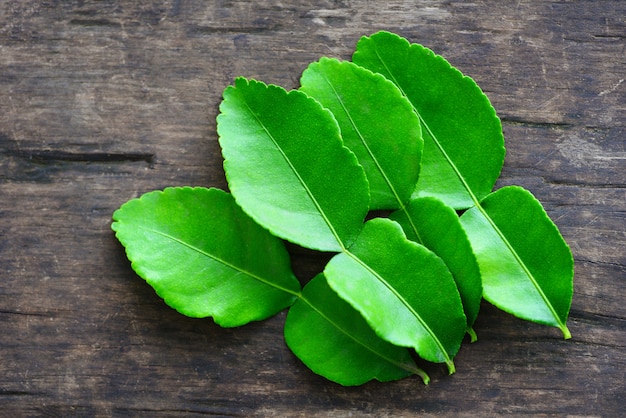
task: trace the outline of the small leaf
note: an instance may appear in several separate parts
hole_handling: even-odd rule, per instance
[[[293,303],[300,290],[300,285],[291,271],[289,256],[282,242],[254,223],[235,203],[231,195],[218,189],[210,189],[183,187],[151,192],[125,203],[113,215],[112,229],[124,247],[134,270],[153,287],[168,305],[185,315],[193,317],[213,316],[216,323],[225,327],[233,327],[270,317]]]
[[[411,44],[405,39],[387,32],[380,32],[368,37],[363,37],[358,43],[353,59],[355,63],[383,75],[395,83],[412,104],[422,123],[424,146],[422,165],[415,196],[436,196],[455,209],[468,208],[490,192],[498,177],[504,161],[504,142],[500,121],[488,99],[472,79],[465,76],[444,59],[421,45]]]
[[[482,288],[480,272],[475,256],[467,236],[455,211],[438,199],[430,197],[425,197],[411,200],[405,210],[399,210],[391,214],[390,218],[398,222],[402,227],[408,239],[421,244],[435,253],[445,262],[453,277],[460,294],[467,321],[468,332],[475,342],[476,336],[471,327],[477,318],[482,298]]]
[[[369,206],[369,191],[366,177],[354,154],[343,145],[338,127],[333,115],[316,101],[300,91],[285,92],[284,88],[238,77],[234,86],[226,88],[217,121],[226,174],[231,192],[239,204],[253,219],[276,235],[302,246],[323,251],[340,251],[351,244],[359,233]]]
[[[413,110],[411,105],[394,84],[382,76],[349,62],[341,62],[335,59],[323,58],[318,62],[312,63],[304,72],[301,79],[301,90],[313,97],[333,113],[338,122],[345,145],[354,152],[364,169],[369,181],[371,198],[370,209],[397,209],[409,200],[414,190],[418,177],[423,144],[419,119]]]
[[[321,273],[308,283],[303,290],[302,295],[289,310],[285,325],[285,340],[290,349],[313,371],[337,383],[348,386],[359,385],[371,380],[387,381],[400,379],[412,374],[419,374],[426,384],[429,380],[428,376],[416,366],[407,349],[390,344],[377,336],[357,311],[340,298],[329,288],[323,275]]]
[[[466,322],[459,294],[452,277],[442,260],[426,248],[406,239],[400,226],[395,222],[382,218],[375,218],[366,223],[360,236],[349,250],[332,258],[324,270],[329,285],[342,298],[358,310],[379,336],[395,345],[413,347],[422,358],[429,361],[447,363],[450,373],[455,372],[452,359],[458,350],[465,332]]]
[[[482,273],[484,298],[498,307],[521,318],[560,328],[566,338],[572,337],[566,325],[573,292],[573,260],[571,252],[558,230],[541,205],[529,191],[517,186],[507,186],[489,195],[478,206],[470,209],[460,217],[476,255]]]

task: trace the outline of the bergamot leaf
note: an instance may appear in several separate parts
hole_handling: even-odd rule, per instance
[[[390,217],[401,225],[408,239],[421,244],[435,253],[445,262],[453,277],[460,294],[467,321],[468,332],[474,342],[476,338],[472,326],[477,318],[482,298],[482,288],[480,270],[468,238],[455,211],[438,199],[431,197],[424,197],[411,200],[405,209],[393,212]]]
[[[359,313],[329,288],[324,277],[322,273],[310,281],[304,288],[301,296],[289,310],[285,324],[285,341],[296,356],[313,371],[335,382],[346,386],[359,385],[374,379],[381,381],[397,380],[413,374],[419,374],[426,384],[430,380],[422,370],[418,369],[406,348],[395,346],[378,337]]]
[[[452,276],[442,260],[429,250],[406,238],[401,228],[396,222],[382,218],[376,218],[367,222],[357,240],[347,251],[333,257],[324,270],[329,286],[360,313],[379,336],[395,345],[414,348],[419,356],[429,361],[446,363],[451,374],[455,371],[452,359],[457,353],[466,329],[466,321],[460,297]]]
[[[369,181],[371,198],[370,209],[398,209],[409,200],[414,190],[418,177],[423,144],[419,119],[413,110],[411,105],[395,85],[384,77],[347,61],[341,62],[335,59],[323,58],[316,62],[310,64],[301,77],[301,89],[315,99],[332,112],[338,122],[345,145],[353,151],[364,169]]]
[[[474,81],[449,64],[443,57],[436,55],[430,50],[418,44],[410,44],[406,39],[388,32],[379,32],[371,36],[361,38],[352,59],[357,64],[383,75],[396,84],[412,104],[421,121],[424,146],[421,170],[414,197],[431,196],[437,197],[455,209],[463,209],[475,205],[478,200],[490,193],[503,165],[505,151],[501,123],[488,99]]]
[[[332,114],[315,100],[297,90],[288,92],[280,87],[238,77],[234,85],[226,88],[217,120],[219,139],[225,161],[224,166],[230,190],[238,203],[255,221],[276,235],[304,247],[324,251],[341,251],[352,243],[360,231],[369,207],[369,193],[367,179],[354,154],[343,145],[338,125]]]
[[[219,189],[181,187],[147,193],[122,205],[113,215],[112,229],[124,247],[135,272],[149,283],[168,305],[185,315],[193,317],[213,317],[216,323],[225,327],[232,327],[267,318],[291,305],[300,291],[300,285],[291,270],[289,256],[282,241],[270,234],[255,223],[237,206],[231,195]]]
[[[571,336],[566,323],[572,299],[574,266],[572,254],[556,226],[550,219],[541,205],[530,192],[518,186],[507,186],[490,194],[477,206],[466,211],[460,218],[476,254],[482,276],[484,298],[501,309],[524,319],[560,328],[566,339]]]

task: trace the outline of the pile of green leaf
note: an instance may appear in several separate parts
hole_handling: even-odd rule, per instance
[[[128,202],[115,212],[112,227],[136,270],[174,310],[192,317],[212,317],[219,326],[233,327],[270,317],[289,307],[284,332],[287,345],[312,371],[343,385],[358,385],[373,379],[389,381],[417,373],[427,383],[429,378],[414,362],[415,353],[424,360],[446,364],[450,373],[455,372],[454,358],[466,333],[475,341],[474,325],[482,298],[520,318],[560,328],[565,338],[571,338],[566,323],[573,292],[573,261],[571,251],[541,205],[527,190],[514,185],[491,191],[502,168],[505,152],[501,123],[486,96],[475,83],[430,50],[385,31],[360,39],[351,62],[325,58],[313,63],[302,74],[300,89],[292,91],[239,77],[224,92],[217,123],[230,194],[218,189],[182,187],[151,192]],[[313,250],[335,253],[322,272],[303,287],[291,271],[290,258],[282,239]],[[365,218],[371,213],[391,213],[388,217]]]

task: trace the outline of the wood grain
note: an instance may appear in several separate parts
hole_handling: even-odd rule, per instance
[[[392,1],[242,1],[28,1],[0,3],[0,416],[417,416],[492,416],[529,414],[547,416],[620,416],[625,401],[626,321],[623,308],[626,276],[626,74],[626,3],[621,1]],[[358,39],[383,28],[430,47],[475,80],[489,96],[503,121],[507,147],[506,163],[497,187],[518,183],[538,196],[574,251],[576,265],[575,292],[569,324],[574,338],[563,342],[558,330],[518,320],[484,303],[476,328],[480,341],[464,345],[456,359],[457,373],[451,377],[439,365],[425,365],[434,381],[425,387],[418,378],[346,389],[313,374],[288,351],[281,336],[284,315],[237,329],[220,329],[209,320],[187,319],[168,308],[132,270],[110,228],[111,214],[122,202],[151,190],[178,185],[226,187],[214,124],[222,90],[239,74],[292,88],[308,63],[326,55],[348,60]],[[305,281],[322,268],[326,258],[291,246],[295,272]]]

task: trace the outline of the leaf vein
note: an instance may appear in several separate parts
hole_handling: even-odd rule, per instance
[[[299,297],[301,292],[296,292],[292,290],[278,285],[272,282],[268,281],[253,273],[236,266],[201,249],[186,242],[181,239],[166,233],[139,225],[137,227],[151,233],[164,237],[177,243],[219,263],[233,270],[239,274],[241,273],[264,284],[294,296]]]
[[[244,101],[246,107],[250,113],[256,120],[267,136],[279,152],[309,197],[309,198],[318,211],[318,213],[322,218],[337,241],[342,251],[345,247],[333,225],[317,199],[287,155],[276,139],[254,111],[250,107],[247,102]]]
[[[435,343],[444,357],[445,362],[448,366],[450,373],[454,373],[455,367],[452,360],[438,337],[419,314],[401,294],[387,281],[373,269],[354,254],[349,251],[345,251],[345,254],[352,258],[354,260],[380,281],[407,309],[415,318],[421,326],[425,329],[427,333]]]
[[[413,367],[407,364],[398,362],[375,349],[369,345],[364,343],[353,335],[347,330],[334,321],[326,315],[312,303],[302,295],[300,295],[300,299],[305,303],[320,316],[343,334],[354,342],[393,365],[418,375],[423,378],[426,384],[429,378],[421,369]]]

